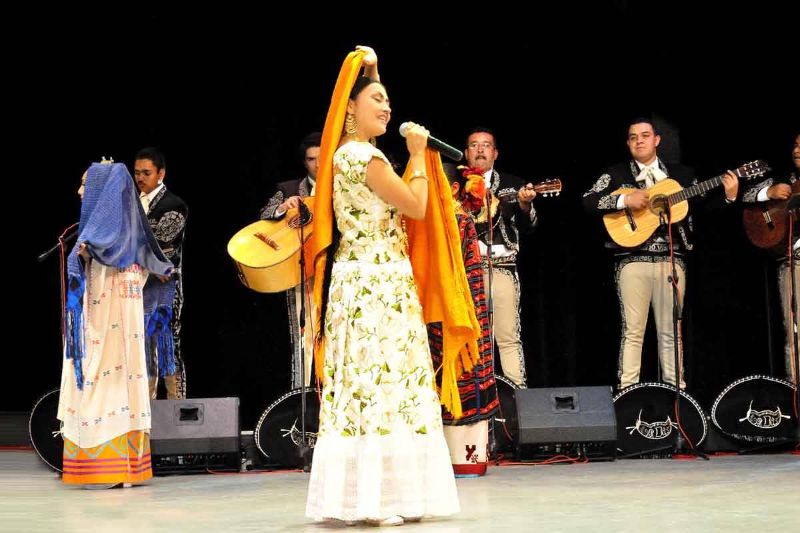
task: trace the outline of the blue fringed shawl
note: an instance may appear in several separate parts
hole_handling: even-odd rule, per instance
[[[170,324],[173,314],[172,305],[176,290],[176,282],[174,278],[162,283],[156,276],[150,276],[147,281],[143,290],[144,310],[144,320],[147,341],[145,345],[148,361],[152,361],[152,350],[156,348],[158,359],[158,369],[161,377],[174,374],[176,370],[176,364],[174,354],[174,340]]]
[[[91,257],[104,265],[121,269],[136,264],[154,274],[165,276],[171,273],[173,265],[167,260],[156,241],[140,203],[133,181],[126,167],[122,163],[108,164],[95,163],[88,169],[81,210],[78,239],[67,260],[67,289],[65,308],[65,356],[73,361],[78,389],[83,389],[82,360],[85,354],[83,312],[83,297],[85,289],[85,267],[77,252],[84,243]],[[175,290],[175,280],[162,283],[152,275],[144,289],[145,325],[150,340],[154,337],[159,349],[159,357],[164,359],[168,368],[170,358],[174,368],[174,358],[169,321]],[[162,328],[165,319],[167,326]]]

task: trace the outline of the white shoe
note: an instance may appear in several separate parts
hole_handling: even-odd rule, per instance
[[[369,525],[379,527],[399,526],[404,524],[404,518],[398,515],[394,515],[387,518],[381,519],[367,519],[365,522]]]

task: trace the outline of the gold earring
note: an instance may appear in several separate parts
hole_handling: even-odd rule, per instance
[[[346,116],[344,129],[346,134],[350,135],[354,135],[357,131],[357,127],[356,120],[353,114],[347,113]]]

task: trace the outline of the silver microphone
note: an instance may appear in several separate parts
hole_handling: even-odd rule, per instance
[[[459,161],[464,157],[461,151],[446,143],[430,135],[429,134],[427,141],[427,146],[454,161]],[[406,137],[408,130],[411,126],[409,122],[403,122],[398,129],[401,136]]]

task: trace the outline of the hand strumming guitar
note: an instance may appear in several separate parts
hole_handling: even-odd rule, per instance
[[[625,206],[631,209],[638,210],[647,208],[650,204],[649,199],[649,193],[645,190],[637,190],[632,192],[625,195]]]
[[[783,183],[779,183],[771,186],[767,189],[767,195],[769,199],[774,200],[784,200],[788,199],[791,195],[791,189],[790,185]]]

